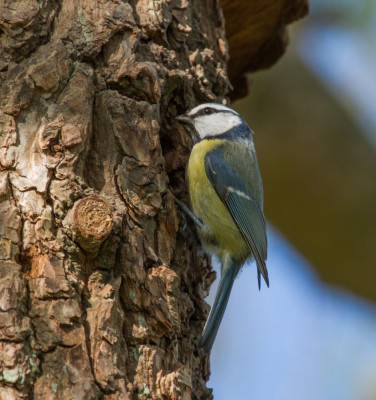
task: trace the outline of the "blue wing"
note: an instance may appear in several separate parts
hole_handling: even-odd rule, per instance
[[[217,147],[208,153],[205,157],[205,167],[207,176],[214,188],[216,192],[228,209],[248,245],[255,259],[258,270],[258,282],[260,288],[260,273],[263,277],[268,287],[269,285],[269,279],[265,261],[267,257],[267,245],[266,228],[263,213],[258,203],[248,188],[245,183],[231,165],[226,161],[222,147]],[[251,179],[251,175],[247,178]]]

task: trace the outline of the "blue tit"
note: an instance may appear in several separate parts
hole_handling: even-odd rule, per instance
[[[200,344],[205,353],[209,353],[213,344],[227,304],[234,281],[243,264],[252,257],[256,262],[259,289],[261,284],[261,275],[269,287],[269,280],[265,261],[267,257],[267,242],[266,229],[263,211],[263,188],[256,155],[252,132],[242,117],[232,109],[224,105],[215,103],[207,103],[196,107],[187,114],[177,117],[178,121],[190,126],[196,140],[187,163],[186,180],[190,198],[191,210],[183,204],[178,202],[197,224],[197,228],[203,247],[209,252],[217,255],[221,262],[221,276],[215,299],[204,328]]]

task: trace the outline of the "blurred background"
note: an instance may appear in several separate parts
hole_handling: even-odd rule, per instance
[[[268,263],[270,288],[257,289],[256,268],[254,263],[245,267],[236,281],[223,322],[212,351],[211,362],[212,375],[209,384],[216,400],[256,399],[261,400],[376,400],[376,45],[376,0],[310,0],[310,15],[290,28],[291,43],[282,59],[269,70],[252,75],[251,95],[231,105],[244,116],[255,133],[255,140],[265,191],[265,213],[268,220]],[[213,285],[209,303],[216,292]]]

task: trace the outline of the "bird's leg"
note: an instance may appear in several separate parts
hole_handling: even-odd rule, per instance
[[[199,229],[203,227],[203,223],[201,219],[194,214],[186,205],[175,197],[175,201],[184,212],[185,213],[192,219],[194,223],[198,225]]]

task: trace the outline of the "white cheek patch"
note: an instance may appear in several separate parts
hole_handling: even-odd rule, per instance
[[[236,127],[237,126],[242,124],[242,119],[237,115],[226,112],[221,113],[214,113],[210,115],[206,115],[198,117],[194,120],[195,127],[201,139],[212,136],[219,135]]]

